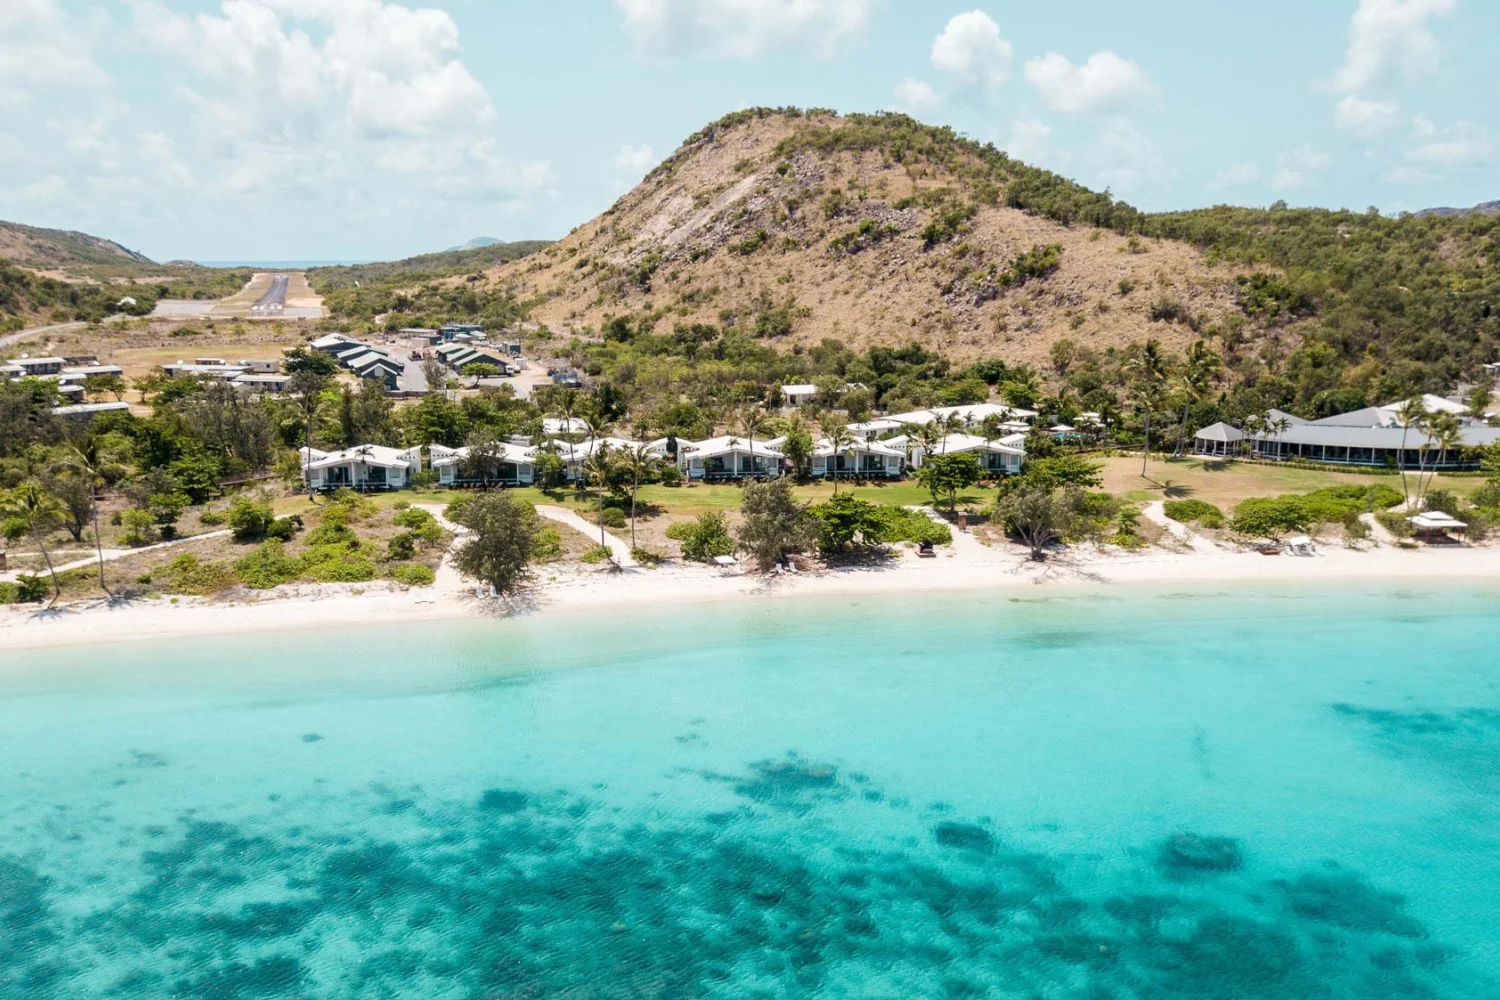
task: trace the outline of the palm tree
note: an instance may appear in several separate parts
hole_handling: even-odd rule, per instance
[[[98,569],[99,586],[108,596],[114,596],[107,586],[105,580],[99,520],[98,490],[116,478],[123,467],[113,462],[102,451],[96,438],[91,438],[82,446],[70,446],[70,454],[63,460],[62,467],[68,473],[85,478],[89,485]]]
[[[54,589],[54,596],[48,607],[53,607],[61,596],[60,585],[45,540],[46,533],[61,524],[63,503],[34,480],[27,480],[0,499],[0,518],[13,519],[24,524],[37,544],[49,570]]]
[[[632,477],[631,508],[630,516],[631,546],[633,552],[637,547],[636,534],[637,496],[641,480],[653,467],[656,458],[650,452],[648,443],[637,443],[634,448],[628,449],[625,453],[625,460]]]
[[[1223,361],[1208,346],[1205,340],[1198,339],[1185,352],[1183,368],[1178,378],[1177,388],[1183,394],[1184,400],[1179,436],[1173,457],[1180,457],[1186,440],[1190,407],[1202,397],[1223,370]]]
[[[910,436],[923,450],[924,460],[932,455],[939,443],[946,440],[946,435],[938,420],[934,419],[924,424],[918,425],[915,430]]]
[[[1274,434],[1278,447],[1277,455],[1278,459],[1282,458],[1282,450],[1280,446],[1280,436],[1292,426],[1292,422],[1285,416],[1280,416],[1268,421],[1267,426],[1270,431]]]
[[[1462,427],[1455,415],[1448,413],[1439,413],[1431,416],[1424,428],[1430,439],[1422,445],[1424,454],[1435,444],[1438,450],[1438,458],[1429,472],[1426,487],[1422,486],[1419,473],[1417,507],[1424,507],[1426,494],[1430,490],[1440,465],[1446,457],[1446,453],[1460,444]]]
[[[1245,434],[1251,457],[1265,457],[1257,454],[1256,445],[1256,436],[1265,433],[1268,427],[1267,419],[1259,414],[1250,414],[1243,421]]]
[[[588,446],[585,461],[580,464],[580,479],[586,491],[588,484],[588,474],[591,469],[595,472],[599,483],[597,502],[598,519],[600,524],[600,545],[606,545],[604,525],[602,519],[604,492],[608,474],[607,443],[596,445],[601,437],[609,433],[610,423],[598,407],[590,407],[575,419],[581,420],[588,439]]]
[[[986,448],[986,461],[990,461],[988,449],[990,444],[1004,436],[1004,429],[1000,426],[1001,420],[997,415],[991,414],[982,420],[978,429],[980,437],[984,440]]]
[[[304,428],[303,474],[310,502],[314,499],[315,493],[311,483],[310,468],[311,434],[322,407],[322,393],[328,383],[328,377],[309,370],[304,370],[292,374],[286,390],[295,397]]]
[[[1404,458],[1408,436],[1411,427],[1424,425],[1428,415],[1424,399],[1419,394],[1403,402],[1395,414],[1403,429],[1403,435],[1398,454],[1398,466],[1403,487],[1403,496],[1408,507],[1411,499],[1407,483]]]
[[[1157,340],[1151,338],[1136,355],[1128,360],[1124,366],[1125,373],[1132,378],[1132,393],[1144,415],[1144,439],[1142,476],[1145,477],[1150,450],[1152,410],[1159,404],[1162,389],[1169,377],[1170,365]]]
[[[828,460],[831,464],[829,470],[833,484],[833,492],[836,496],[838,490],[838,481],[837,476],[839,456],[852,449],[856,439],[852,433],[845,424],[831,420],[823,429],[825,438],[833,451]]]
[[[566,437],[573,432],[575,418],[579,415],[582,405],[579,392],[575,390],[564,390],[554,396],[552,410],[562,422],[562,436]]]
[[[747,439],[750,454],[751,474],[752,478],[756,478],[755,458],[754,454],[755,438],[766,428],[767,415],[759,406],[751,405],[744,408],[738,415],[738,422],[740,427]]]

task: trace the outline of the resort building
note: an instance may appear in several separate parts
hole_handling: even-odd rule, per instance
[[[235,388],[247,391],[278,394],[284,392],[290,381],[291,376],[280,374],[248,373],[237,376],[232,382]]]
[[[631,440],[613,437],[602,437],[575,443],[559,439],[552,440],[546,448],[557,454],[563,461],[567,477],[570,482],[580,481],[584,477],[586,463],[595,454],[601,450],[612,452],[632,452],[640,443]]]
[[[899,478],[905,469],[906,455],[904,448],[893,446],[884,442],[857,440],[850,446],[836,453],[832,444],[825,438],[816,443],[811,462],[811,475],[816,478],[830,476],[856,478]]]
[[[412,476],[421,471],[422,463],[420,446],[404,449],[373,445],[364,445],[332,453],[304,447],[299,449],[305,483],[312,489],[320,491],[348,488],[364,491],[406,488],[410,485]]]
[[[505,442],[496,442],[490,455],[484,456],[478,461],[471,461],[470,448],[452,448],[438,444],[429,445],[430,466],[438,475],[438,483],[443,486],[486,486],[490,485],[519,486],[531,485],[535,478],[535,458],[538,448]]]
[[[576,417],[570,418],[544,418],[542,422],[544,435],[551,437],[560,435],[587,434],[587,423],[582,418]]]
[[[1401,401],[1310,421],[1273,409],[1264,421],[1271,429],[1250,434],[1222,422],[1202,429],[1195,434],[1195,452],[1220,458],[1243,454],[1273,460],[1298,460],[1321,463],[1392,468],[1460,470],[1478,468],[1478,459],[1472,450],[1500,443],[1500,430],[1465,415],[1467,407],[1442,397],[1430,395],[1421,397],[1428,413],[1445,413],[1458,421],[1458,437],[1448,446],[1418,426],[1403,426]]]
[[[780,387],[786,406],[795,408],[804,406],[814,398],[818,390],[816,385],[810,384],[785,384]]]
[[[679,442],[678,465],[686,477],[693,480],[714,480],[769,477],[779,477],[783,474],[784,456],[781,451],[772,447],[769,441],[760,441],[738,436],[722,436],[699,442]]]
[[[124,402],[103,402],[99,403],[83,403],[59,406],[52,408],[51,413],[55,416],[66,419],[82,421],[87,421],[102,413],[117,412],[129,412],[129,404]]]
[[[22,376],[41,376],[61,373],[66,363],[64,358],[58,357],[42,357],[38,358],[22,357],[9,359],[8,366],[19,369]]]
[[[955,433],[942,438],[931,451],[935,455],[974,454],[985,472],[991,475],[1015,475],[1020,473],[1025,462],[1024,433],[1012,434],[1000,439],[988,440],[971,434]],[[923,446],[914,444],[911,448],[912,466],[919,469],[927,456]]]
[[[868,421],[847,425],[857,437],[867,438],[904,433],[912,427],[931,424],[935,421],[942,422],[955,421],[964,428],[974,429],[991,417],[997,418],[1005,430],[1023,434],[1038,415],[1037,411],[993,403],[980,403],[891,414]]]

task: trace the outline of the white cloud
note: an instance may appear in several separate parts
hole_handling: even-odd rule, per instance
[[[1390,101],[1364,100],[1350,93],[1336,105],[1334,115],[1334,126],[1362,138],[1373,138],[1400,123],[1400,104]]]
[[[621,147],[615,158],[615,167],[630,172],[638,176],[643,175],[659,162],[658,158],[649,144],[643,144],[638,147],[633,147],[626,145]]]
[[[39,201],[55,201],[67,194],[68,186],[64,178],[56,174],[51,174],[41,180],[22,187],[20,192],[23,198]]]
[[[0,4],[0,108],[28,103],[38,87],[101,87],[110,81],[91,55],[95,28],[69,16],[55,0],[3,0]]]
[[[892,108],[918,117],[936,110],[941,105],[941,99],[933,87],[925,81],[909,78],[896,85],[894,92]]]
[[[657,56],[701,55],[751,58],[775,44],[802,43],[830,52],[843,38],[860,30],[866,22],[874,0],[614,0],[624,17],[624,25],[640,53]]]
[[[993,88],[1007,79],[1012,58],[1012,44],[1002,37],[995,21],[983,11],[975,10],[952,17],[932,44],[930,55],[931,63],[936,70],[952,75],[970,87]]]
[[[1133,62],[1107,50],[1094,53],[1080,66],[1075,66],[1063,55],[1053,52],[1027,62],[1024,71],[1025,79],[1041,93],[1050,110],[1062,113],[1077,113],[1118,108],[1134,95],[1151,91],[1152,85],[1144,73]]]
[[[1349,31],[1349,42],[1344,61],[1334,75],[1333,84],[1338,91],[1352,93],[1397,76],[1409,81],[1433,72],[1437,66],[1437,45],[1428,23],[1431,19],[1452,12],[1458,0],[1361,0],[1351,20]]]
[[[1399,166],[1387,171],[1381,176],[1386,183],[1405,185],[1434,182],[1440,179],[1438,175],[1428,170],[1410,166]]]
[[[1221,171],[1205,186],[1210,190],[1224,190],[1228,188],[1256,183],[1261,180],[1262,172],[1257,165],[1249,163],[1239,163],[1230,166]]]
[[[1496,154],[1496,141],[1491,132],[1483,126],[1462,120],[1441,129],[1424,117],[1418,116],[1413,123],[1413,136],[1417,141],[1405,151],[1403,158],[1408,165],[1436,169],[1465,167],[1489,162]]]
[[[1162,180],[1170,178],[1171,173],[1160,151],[1153,142],[1122,118],[1116,118],[1109,123],[1094,147],[1094,156],[1100,167],[1097,173],[1099,180],[1111,189],[1130,188],[1149,178]]]
[[[491,134],[496,115],[490,96],[459,58],[458,26],[445,11],[376,0],[222,0],[216,13],[181,14],[156,0],[130,0],[136,31],[144,40],[193,73],[176,72],[177,96],[187,109],[191,128],[149,140],[141,148],[141,156],[171,177],[197,176],[223,192],[245,195],[272,190],[307,193],[373,169],[410,178],[420,189],[444,198],[500,199],[520,197],[550,183],[553,173],[546,163],[519,163],[500,152]],[[183,159],[217,163],[214,169],[187,170]]]
[[[1051,149],[1050,144],[1051,128],[1043,122],[1032,120],[1016,120],[1011,122],[1011,133],[1003,148],[1008,155],[1027,163],[1035,165],[1041,160],[1047,157]]]
[[[1314,177],[1330,168],[1333,164],[1333,156],[1308,146],[1303,146],[1298,148],[1282,152],[1277,158],[1277,168],[1271,179],[1272,186],[1279,190],[1288,190],[1303,187],[1312,181]]]

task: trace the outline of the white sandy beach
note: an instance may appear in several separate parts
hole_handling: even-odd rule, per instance
[[[967,534],[956,534],[955,543],[930,560],[905,552],[882,566],[768,577],[751,574],[724,576],[702,566],[676,566],[620,572],[541,569],[525,593],[510,601],[476,600],[473,588],[445,566],[434,586],[409,590],[385,585],[294,585],[236,600],[183,598],[78,603],[52,611],[14,608],[0,611],[0,651],[152,639],[553,613],[579,609],[680,606],[693,603],[855,595],[979,592],[1007,588],[1120,588],[1182,584],[1302,584],[1320,581],[1355,581],[1376,586],[1415,582],[1500,581],[1500,547],[1420,549],[1381,547],[1359,551],[1325,545],[1315,557],[1268,556],[1219,548],[1181,552],[1154,549],[1132,555],[1075,550],[1038,563],[1025,559],[1019,547],[989,548]]]

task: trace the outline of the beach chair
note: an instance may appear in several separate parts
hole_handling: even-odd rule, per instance
[[[918,545],[917,554],[920,558],[935,558],[936,555],[933,544],[930,540],[924,540]]]

